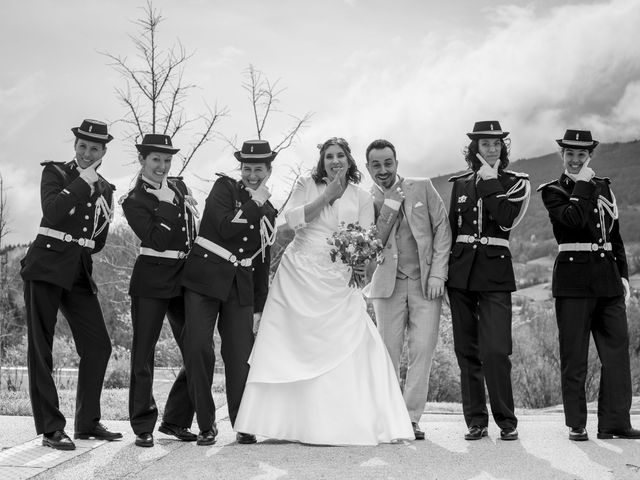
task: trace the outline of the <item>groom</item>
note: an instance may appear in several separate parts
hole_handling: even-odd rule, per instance
[[[398,376],[400,360],[406,334],[408,345],[408,365],[404,390],[404,397],[416,440],[423,440],[425,435],[418,425],[427,399],[430,369],[437,342],[441,304],[448,268],[448,260],[451,243],[451,232],[444,203],[428,178],[416,179],[403,179],[396,174],[398,165],[395,148],[388,140],[375,140],[366,149],[367,169],[375,184],[372,188],[378,236],[385,245],[382,264],[378,265],[372,278],[369,296],[372,300],[379,332],[385,343]]]

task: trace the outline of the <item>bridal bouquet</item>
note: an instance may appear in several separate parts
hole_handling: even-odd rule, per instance
[[[351,267],[351,277],[348,285],[351,287],[361,288],[364,283],[364,276],[356,272],[353,267],[361,267],[367,264],[375,258],[378,263],[380,260],[380,254],[383,249],[383,243],[376,237],[377,231],[375,226],[366,229],[357,223],[350,223],[345,225],[343,221],[338,231],[333,233],[332,237],[327,239],[328,243],[334,247],[330,252],[330,259],[335,262],[339,259],[345,264]]]

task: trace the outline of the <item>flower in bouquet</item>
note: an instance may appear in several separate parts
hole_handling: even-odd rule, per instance
[[[356,223],[345,224],[343,221],[338,231],[333,233],[332,237],[327,239],[328,243],[333,246],[329,254],[332,261],[335,262],[339,259],[343,263],[351,268],[351,277],[349,281],[349,287],[361,288],[364,283],[364,275],[356,271],[355,267],[363,267],[373,260],[380,262],[380,254],[383,249],[383,244],[377,237],[377,230],[374,225],[367,229]]]

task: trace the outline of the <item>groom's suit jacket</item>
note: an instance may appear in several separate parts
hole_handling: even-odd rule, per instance
[[[399,179],[405,198],[399,210],[395,210],[384,204],[384,194],[375,183],[371,190],[374,201],[376,224],[382,238],[388,237],[382,255],[382,263],[377,266],[371,281],[369,298],[387,298],[391,296],[395,286],[398,263],[398,247],[396,241],[396,233],[399,222],[399,213],[405,216],[418,248],[418,254],[423,295],[426,297],[428,277],[436,277],[447,281],[448,261],[452,238],[446,210],[442,199],[428,178],[415,179],[414,178]]]

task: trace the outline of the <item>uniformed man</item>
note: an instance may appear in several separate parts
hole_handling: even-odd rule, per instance
[[[508,145],[504,140],[510,132],[503,132],[498,121],[475,122],[473,132],[467,134],[471,141],[465,152],[465,159],[471,170],[449,180],[453,182],[449,215],[453,241],[449,262],[449,269],[447,285],[451,309],[455,352],[461,372],[461,388],[464,416],[468,429],[465,440],[477,440],[487,435],[488,417],[485,395],[485,379],[494,420],[501,430],[500,435],[501,440],[516,440],[518,436],[511,381],[511,360],[512,346],[511,327],[512,311],[511,294],[516,288],[509,243],[510,232],[519,222],[525,213],[529,201],[530,187],[527,175],[506,170],[508,163]]]
[[[133,430],[136,435],[135,444],[142,447],[150,447],[154,445],[153,432],[158,413],[152,390],[154,366],[154,350],[160,334],[165,314],[168,318],[175,340],[184,356],[183,333],[185,317],[182,275],[187,255],[196,237],[195,216],[197,212],[189,190],[180,177],[168,177],[173,156],[179,149],[173,147],[170,136],[160,134],[147,134],[137,147],[141,169],[134,188],[122,200],[123,211],[130,226],[141,241],[140,252],[133,269],[130,283],[131,307],[133,334],[131,353],[131,375],[129,395],[129,419]],[[185,441],[195,441],[197,436],[189,431],[195,411],[189,395],[185,369],[181,368],[169,393],[159,431]]]
[[[540,186],[543,202],[549,213],[559,251],[554,265],[552,285],[559,335],[562,393],[566,424],[569,428],[569,439],[576,441],[588,440],[585,383],[588,364],[589,332],[593,335],[602,366],[598,404],[598,439],[640,438],[640,430],[632,428],[629,414],[632,398],[632,393],[628,347],[629,342],[625,304],[630,298],[627,261],[623,242],[619,232],[618,209],[608,178],[597,177],[589,165],[598,142],[592,139],[591,131],[568,129],[558,143],[565,171],[558,179]]]
[[[70,326],[80,358],[78,373],[74,438],[110,440],[121,438],[122,434],[109,431],[100,421],[100,398],[105,373],[111,350],[111,344],[97,296],[97,287],[92,277],[92,255],[103,249],[112,217],[112,196],[115,188],[96,172],[107,150],[106,144],[112,140],[105,123],[94,120],[84,120],[80,126],[71,129],[75,136],[75,158],[69,163],[45,161],[41,182],[41,203],[43,214],[37,236],[22,262],[21,274],[23,279],[28,332],[28,364],[30,397],[37,434],[43,434],[42,445],[62,450],[74,450],[75,445],[65,432],[65,419],[59,408],[58,395],[52,375],[52,346],[58,309],[64,314]]]
[[[268,200],[270,195],[266,182],[271,173],[271,163],[276,155],[265,140],[244,141],[242,149],[234,154],[241,163],[241,181],[223,175],[215,182],[207,199],[198,236],[187,260],[183,278],[186,305],[185,348],[185,365],[200,432],[197,441],[198,445],[212,445],[217,434],[215,422],[215,407],[211,391],[215,359],[212,339],[217,317],[221,343],[221,352],[225,366],[227,404],[232,427],[235,421],[249,370],[248,360],[254,341],[253,324],[258,322],[267,296],[270,262],[269,247],[275,240],[275,225],[276,210]],[[253,443],[257,440],[253,434],[237,433],[238,443]]]

